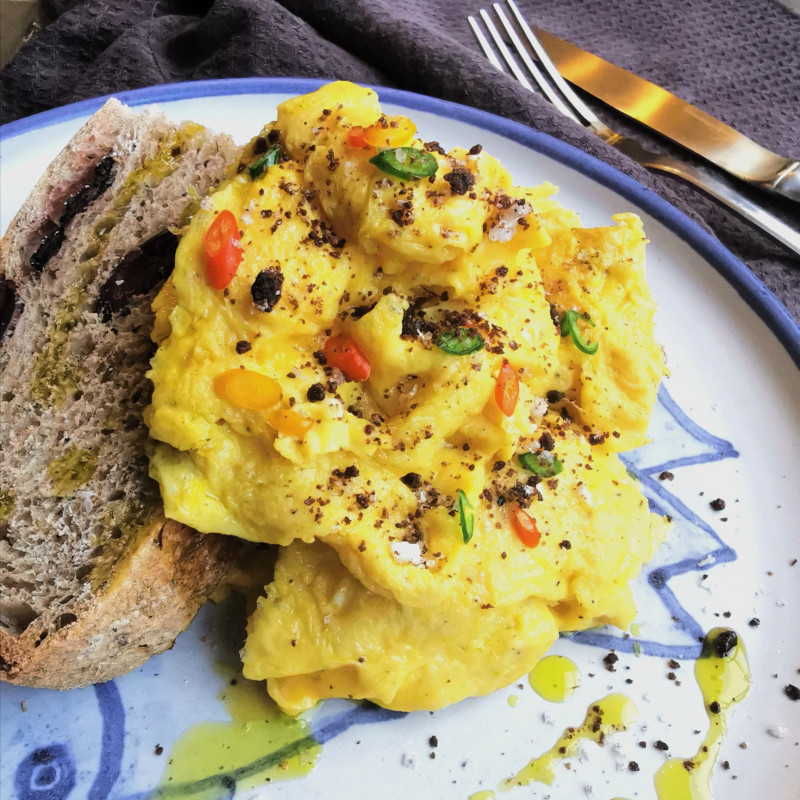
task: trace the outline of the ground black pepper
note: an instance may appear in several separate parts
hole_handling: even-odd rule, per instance
[[[612,652],[603,657],[603,662],[606,669],[611,672],[615,672],[616,670],[615,664],[618,662],[619,658],[617,654]]]
[[[309,402],[320,402],[325,398],[326,390],[323,384],[319,383],[314,383],[307,391],[306,396]]]
[[[452,193],[460,195],[465,195],[474,186],[475,180],[471,172],[464,167],[458,167],[443,176],[444,179],[450,186]]]
[[[401,481],[410,488],[415,489],[420,487],[422,483],[421,474],[410,472],[405,475],[401,477]]]
[[[720,633],[716,638],[713,643],[716,654],[721,658],[725,657],[729,652],[735,648],[738,643],[738,636],[733,630],[727,630]]]
[[[251,287],[251,293],[254,306],[258,309],[265,312],[271,312],[281,297],[283,281],[284,279],[282,272],[276,268],[269,268],[261,271],[256,277]]]

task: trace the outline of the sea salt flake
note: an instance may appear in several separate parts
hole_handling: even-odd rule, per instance
[[[494,226],[490,229],[488,235],[490,240],[498,242],[507,242],[512,238],[518,226],[518,220],[524,217],[532,211],[532,207],[526,202],[517,201],[502,212]]]
[[[391,551],[394,558],[397,563],[404,564],[408,563],[417,566],[423,565],[421,546],[419,542],[414,543],[412,542],[398,541],[391,544]]]

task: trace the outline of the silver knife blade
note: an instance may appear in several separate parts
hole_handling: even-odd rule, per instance
[[[533,29],[561,74],[570,82],[619,111],[697,154],[736,177],[800,202],[800,162],[775,154],[727,125],[657,85],[555,36],[540,28]]]

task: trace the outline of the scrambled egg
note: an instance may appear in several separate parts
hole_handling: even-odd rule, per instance
[[[385,129],[390,144],[411,122],[383,117],[375,92],[347,83],[335,83],[280,105],[277,119],[251,146],[249,159],[276,142],[283,157],[252,177],[245,161],[238,175],[205,201],[180,243],[174,272],[155,302],[157,352],[152,363],[153,399],[147,417],[152,436],[151,473],[160,485],[167,515],[198,529],[281,545],[273,580],[250,620],[243,656],[246,677],[267,680],[269,692],[287,713],[296,713],[329,696],[366,698],[395,709],[431,709],[504,686],[530,669],[559,633],[609,622],[626,627],[635,615],[629,584],[665,537],[667,522],[649,512],[646,501],[616,454],[642,443],[665,364],[653,336],[654,305],[644,280],[644,237],[638,217],[619,213],[610,227],[589,229],[553,199],[554,186],[515,187],[507,171],[479,146],[445,152],[434,142],[410,139],[388,173],[361,132]],[[232,212],[239,230],[240,263],[225,290],[214,288],[207,275],[206,233],[222,210]],[[344,335],[365,371],[356,376],[325,348]],[[436,173],[412,177],[414,152]],[[243,379],[237,394],[222,386],[229,376]]]

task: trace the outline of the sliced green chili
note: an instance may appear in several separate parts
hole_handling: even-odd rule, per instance
[[[258,177],[270,167],[278,163],[281,157],[281,149],[279,144],[275,144],[265,151],[257,160],[252,163],[248,169],[249,174],[251,179],[254,180]]]
[[[582,319],[595,328],[595,324],[587,314],[572,310],[567,310],[564,314],[561,321],[560,328],[562,337],[569,334],[575,346],[582,352],[588,354],[593,354],[598,350],[599,342],[587,342],[578,328],[577,320]]]
[[[459,516],[459,520],[462,533],[463,541],[466,545],[471,540],[474,530],[474,518],[473,507],[462,489],[457,489],[457,508]]]
[[[454,355],[465,355],[473,353],[483,349],[484,345],[484,340],[480,333],[472,329],[463,326],[443,332],[435,338],[434,344],[446,353]]]
[[[399,147],[381,151],[370,159],[371,163],[387,174],[406,180],[414,180],[433,176],[437,171],[438,163],[435,157],[430,153],[417,148],[407,147]]]
[[[522,453],[517,456],[519,462],[524,468],[537,475],[544,478],[551,478],[563,471],[563,464],[556,458],[550,455],[549,451],[540,451],[535,453]]]

